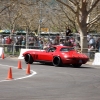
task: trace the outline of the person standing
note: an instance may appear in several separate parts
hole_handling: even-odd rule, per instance
[[[72,32],[70,28],[68,26],[66,29],[66,39],[68,40],[71,35],[71,31]]]
[[[12,41],[9,35],[6,40],[7,48],[7,52],[11,52],[11,43]]]

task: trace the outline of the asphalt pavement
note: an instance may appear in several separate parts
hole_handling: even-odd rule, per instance
[[[22,62],[22,69],[18,69],[17,68],[18,57],[8,57],[3,60],[4,59],[0,59],[0,74],[1,72],[0,79],[1,79],[0,86],[0,100],[100,100],[100,69],[96,68],[94,67],[96,66],[89,65],[87,65],[92,63],[83,64],[81,68],[73,68],[69,66],[70,67],[56,67],[48,65],[44,65],[39,63],[33,63],[31,66],[31,70],[32,70],[38,73],[32,76],[33,71],[30,75],[26,75],[24,70],[23,69],[26,69],[26,65],[23,59]],[[13,72],[13,79],[10,81],[2,81],[7,77],[7,73],[8,69],[9,66],[13,68],[12,70]],[[31,77],[26,77],[29,76]]]

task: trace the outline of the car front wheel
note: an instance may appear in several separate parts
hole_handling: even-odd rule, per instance
[[[53,65],[57,67],[62,65],[62,63],[61,58],[57,56],[58,57],[54,57],[53,60]]]
[[[24,58],[24,59],[27,65],[28,64],[32,64],[33,63],[33,59],[31,55],[30,54],[26,54]]]

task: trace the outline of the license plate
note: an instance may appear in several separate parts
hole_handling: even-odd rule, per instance
[[[82,60],[79,60],[79,63],[82,63]]]

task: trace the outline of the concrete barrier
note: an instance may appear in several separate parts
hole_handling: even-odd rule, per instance
[[[92,65],[100,65],[100,53],[95,53],[94,61],[93,61]]]
[[[20,54],[18,58],[19,59],[23,59],[25,58],[21,55],[25,52],[28,51],[43,51],[45,50],[35,49],[22,49],[20,50]]]
[[[4,52],[3,47],[0,47],[0,58]]]

